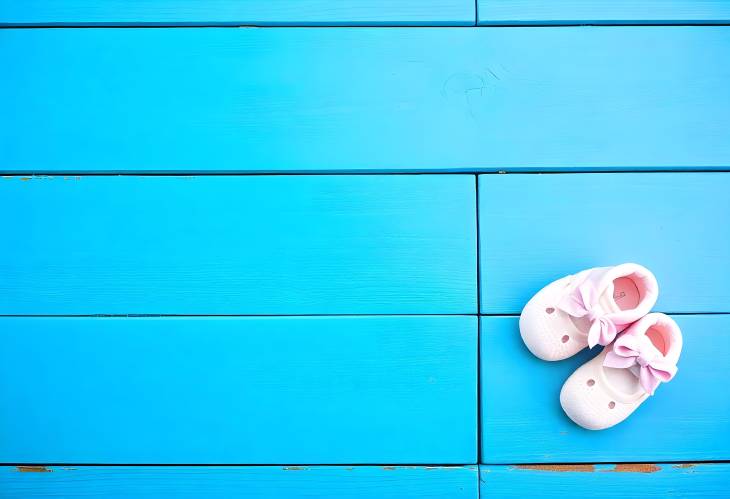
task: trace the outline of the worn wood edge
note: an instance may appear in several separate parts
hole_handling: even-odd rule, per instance
[[[198,498],[259,497],[263,498],[296,497],[360,498],[379,497],[398,498],[441,497],[477,498],[479,487],[479,469],[477,465],[381,465],[271,465],[267,466],[185,465],[130,466],[126,465],[76,465],[18,466],[0,465],[0,497],[14,497],[25,499],[31,497],[99,497]]]

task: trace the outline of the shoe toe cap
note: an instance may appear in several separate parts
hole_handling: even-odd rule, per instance
[[[595,358],[574,372],[564,384],[560,393],[560,403],[566,415],[579,426],[591,430],[600,430],[612,427],[625,419],[634,411],[638,404],[626,403],[614,399],[610,393],[603,385],[604,381],[600,379],[595,371]]]
[[[519,322],[520,332],[524,342],[530,351],[538,358],[549,361],[562,360],[572,356],[587,346],[584,338],[580,334],[567,315],[556,308],[557,300],[555,290],[549,287],[542,290],[531,299],[522,311]]]

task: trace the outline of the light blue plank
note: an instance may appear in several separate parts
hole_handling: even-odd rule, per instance
[[[684,345],[676,378],[659,389],[654,397],[644,402],[630,418],[615,427],[600,432],[581,429],[566,417],[560,407],[559,394],[562,384],[574,370],[592,356],[589,351],[562,362],[544,362],[531,355],[521,340],[517,317],[482,317],[481,322],[481,346],[482,462],[489,463],[613,462],[636,462],[730,460],[730,392],[722,387],[724,379],[730,376],[730,315],[673,316],[683,331]]]
[[[477,318],[460,316],[432,317],[202,318],[0,318],[0,463],[170,464],[318,464],[427,463],[458,464],[476,463],[477,430],[476,403]]]
[[[474,176],[311,176],[102,177],[0,178],[0,210],[7,215],[0,240],[0,314],[60,315],[75,314],[307,314],[476,313],[476,197]]]
[[[7,68],[0,81],[0,94],[11,95],[0,114],[0,171],[28,172],[115,171],[265,171],[423,171],[730,168],[730,29],[726,27],[627,27],[604,29],[570,27],[553,29],[333,28],[227,29],[8,29],[0,31],[0,67]]]
[[[478,0],[479,25],[579,24],[718,24],[730,22],[730,1],[726,0],[553,0],[549,1],[531,0]]]
[[[730,173],[688,173],[638,174],[573,175],[489,175],[480,177],[481,312],[492,314],[518,313],[534,293],[553,280],[586,268],[632,262],[643,264],[656,274],[660,289],[656,310],[679,313],[730,312],[730,261],[727,256],[730,242]]]
[[[499,499],[535,497],[569,499],[573,498],[612,499],[617,497],[630,498],[727,498],[730,487],[730,465],[726,464],[661,464],[574,466],[521,467],[505,466],[480,466],[480,497],[487,499]]]
[[[444,499],[478,499],[478,474],[476,466],[456,467],[412,467],[388,466],[318,467],[289,466],[282,467],[48,467],[49,472],[20,472],[14,467],[0,468],[0,497],[7,499],[56,498],[93,498],[116,499],[142,498],[159,499],[220,499],[243,498],[272,499],[326,498],[337,499],[370,499],[375,497],[383,499]]]
[[[0,25],[256,25],[260,26],[291,25],[474,25],[476,17],[474,0],[248,0],[21,0],[0,0]]]

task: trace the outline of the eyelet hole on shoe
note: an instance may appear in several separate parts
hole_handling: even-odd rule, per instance
[[[548,314],[553,314],[555,310],[553,307],[549,307],[544,311]]]
[[[567,335],[563,335],[561,339],[562,343],[567,343],[569,341],[570,337]]]
[[[591,387],[595,385],[595,380],[591,379],[590,379],[588,380],[587,381],[587,386]]]
[[[614,401],[611,401],[610,403],[609,401],[608,408],[611,409],[615,408],[616,403]]]

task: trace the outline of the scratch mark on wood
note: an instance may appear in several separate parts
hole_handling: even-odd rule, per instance
[[[307,470],[308,468],[309,467],[299,466],[289,466],[283,468],[284,470],[299,471]]]
[[[692,463],[680,463],[682,464],[677,464],[673,465],[673,468],[680,469],[687,469],[694,468],[696,465]]]

